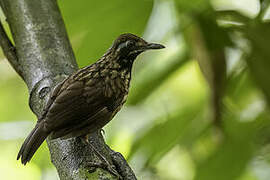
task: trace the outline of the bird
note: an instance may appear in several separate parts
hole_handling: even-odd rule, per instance
[[[114,40],[112,45],[101,58],[94,63],[90,65],[78,70],[66,78],[53,89],[51,94],[42,114],[38,120],[35,126],[23,143],[18,153],[17,160],[21,159],[21,163],[25,165],[30,161],[37,150],[43,142],[49,135],[51,139],[62,138],[83,137],[100,129],[110,122],[126,101],[129,90],[133,63],[138,55],[148,50],[166,48],[162,44],[150,43],[139,37],[130,33],[124,33]]]

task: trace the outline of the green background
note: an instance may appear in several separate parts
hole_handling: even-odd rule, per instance
[[[148,41],[161,43],[165,45],[166,49],[153,52],[148,52],[138,57],[133,68],[133,74],[130,93],[126,105],[105,128],[105,138],[110,147],[122,153],[128,160],[139,179],[154,180],[158,179],[165,180],[266,180],[270,179],[270,148],[269,144],[270,134],[269,104],[270,100],[270,48],[269,0],[214,0],[210,1],[204,0],[144,0],[130,1],[124,0],[98,1],[80,0],[82,1],[58,0],[59,4],[79,66],[83,67],[96,61],[111,45],[113,40],[121,33],[130,32],[143,37]],[[30,163],[25,166],[16,161],[16,155],[24,139],[33,127],[36,119],[28,107],[28,92],[25,85],[1,54],[0,61],[0,179],[50,180],[58,179],[56,171],[50,161],[48,149],[45,143],[39,149]],[[5,18],[1,15],[2,23]]]

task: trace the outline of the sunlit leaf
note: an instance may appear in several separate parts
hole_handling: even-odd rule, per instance
[[[222,11],[217,11],[217,16],[218,20],[222,20],[229,21],[233,23],[238,23],[245,24],[249,22],[250,20],[250,18],[236,11],[232,10],[220,10]]]

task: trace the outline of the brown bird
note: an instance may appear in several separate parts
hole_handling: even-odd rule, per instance
[[[85,136],[100,129],[108,123],[122,107],[127,98],[131,76],[132,65],[138,55],[147,50],[164,48],[163,45],[147,42],[141,38],[128,33],[119,36],[114,42],[111,48],[95,63],[79,70],[68,77],[61,83],[55,87],[49,100],[42,116],[38,121],[35,127],[25,140],[17,156],[17,160],[21,159],[22,164],[25,164],[30,161],[36,151],[45,139],[50,135],[52,139],[61,137],[64,138]]]

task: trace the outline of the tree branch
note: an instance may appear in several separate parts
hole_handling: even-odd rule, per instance
[[[41,116],[43,110],[48,100],[50,94],[54,87],[66,77],[78,69],[75,59],[56,0],[0,0],[0,4],[7,18],[16,47],[17,56],[14,55],[8,47],[12,45],[7,39],[0,41],[5,54],[14,64],[14,68],[20,68],[21,75],[28,87],[30,94],[30,98],[29,103],[32,110],[38,117]],[[51,155],[51,160],[57,169],[60,179],[74,179],[78,180],[85,179],[116,179],[110,173],[99,168],[93,168],[93,164],[98,163],[102,163],[100,159],[95,154],[90,145],[86,145],[77,138],[73,138],[65,140],[56,139],[51,141],[49,137],[47,140]],[[90,141],[95,148],[107,158],[110,163],[115,164],[116,168],[123,179],[136,179],[134,174],[123,158],[114,158],[116,157],[105,143],[103,138],[99,131],[91,135]],[[14,59],[16,56],[19,63],[15,64]]]
[[[3,52],[7,59],[10,63],[16,72],[23,78],[22,73],[21,67],[20,65],[16,54],[16,50],[12,43],[8,37],[0,20],[0,45],[2,48]]]

